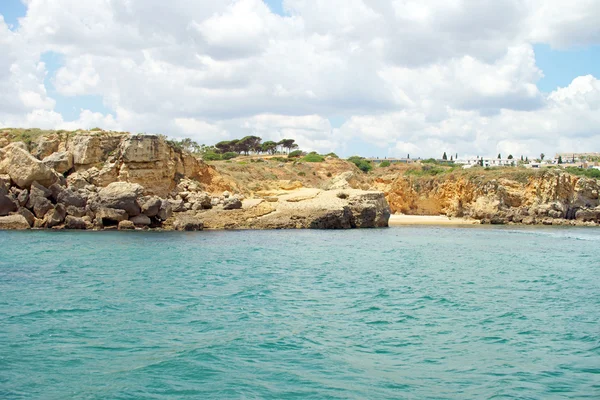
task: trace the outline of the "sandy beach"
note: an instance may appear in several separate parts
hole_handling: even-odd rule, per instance
[[[477,220],[458,218],[451,218],[443,215],[435,216],[411,215],[391,215],[389,222],[389,226],[419,225],[475,225],[481,223]]]

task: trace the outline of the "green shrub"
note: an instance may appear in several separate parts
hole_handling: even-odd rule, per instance
[[[214,161],[221,160],[222,158],[221,154],[210,152],[206,152],[208,153],[203,154],[202,158],[206,161]]]
[[[392,164],[388,161],[384,161],[380,163],[380,167],[388,167]]]
[[[574,167],[568,167],[564,169],[570,173],[574,175],[580,176],[584,176],[590,178],[600,179],[600,170],[596,169],[585,169]]]
[[[304,176],[302,177],[306,176],[306,173],[302,171],[300,171],[299,173],[298,171],[298,176]]]
[[[357,156],[353,156],[347,159],[351,162],[353,163],[361,170],[366,173],[372,170],[372,166],[370,162],[366,160],[362,157]]]
[[[288,154],[288,158],[296,158],[302,156],[303,152],[300,150],[297,150],[293,151]]]
[[[322,162],[325,160],[324,157],[318,154],[314,153],[310,153],[303,158],[303,161],[308,162]]]
[[[221,157],[222,160],[230,160],[237,157],[238,155],[237,153],[233,152],[227,152],[221,155]]]
[[[324,156],[327,157],[338,158],[340,157],[336,154],[332,152],[329,153]]]

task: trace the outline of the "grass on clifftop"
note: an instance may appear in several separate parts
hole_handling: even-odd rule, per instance
[[[94,128],[91,130],[77,130],[73,131],[63,130],[45,130],[37,128],[4,128],[0,130],[0,135],[6,138],[11,142],[24,142],[29,146],[40,138],[45,136],[56,135],[65,138],[79,134],[106,135],[123,134],[121,135],[130,134],[127,132],[104,131],[99,128]]]
[[[573,175],[579,176],[583,176],[589,178],[600,179],[600,170],[596,169],[585,169],[573,167],[569,167],[565,168],[565,170]]]

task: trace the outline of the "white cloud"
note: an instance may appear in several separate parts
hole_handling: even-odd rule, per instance
[[[546,96],[535,86],[544,73],[536,65],[533,44],[544,43],[563,48],[600,43],[600,4],[593,0],[574,0],[566,7],[554,0],[283,0],[287,16],[274,15],[261,0],[127,0],[27,0],[28,12],[15,33],[0,20],[0,125],[22,125],[46,127],[95,127],[193,137],[204,144],[255,133],[268,140],[294,137],[306,150],[359,152],[361,148],[348,148],[345,143],[366,143],[381,148],[382,153],[433,156],[443,151],[476,154],[535,152],[593,147],[598,131],[598,80],[592,76],[576,78],[573,83]],[[55,109],[55,101],[48,96],[49,83],[63,96],[97,95],[111,112],[107,116],[86,109],[75,121],[66,121]],[[60,54],[65,64],[49,77],[39,56],[48,50]],[[332,129],[328,116],[345,116],[348,120],[340,128]]]

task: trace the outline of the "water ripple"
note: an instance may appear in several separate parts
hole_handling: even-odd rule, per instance
[[[66,232],[0,232],[0,398],[53,399],[75,398],[104,399],[254,398],[259,399],[471,398],[526,399],[600,398],[600,248],[591,244],[600,240],[599,230],[527,228],[481,228],[473,229],[418,227],[380,230],[326,232],[320,231],[223,232],[155,234],[132,232],[74,233]]]

